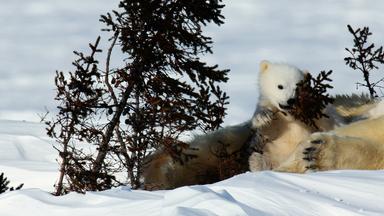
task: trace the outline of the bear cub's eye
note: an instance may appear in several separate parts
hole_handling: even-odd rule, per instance
[[[283,85],[278,85],[278,89],[282,90],[283,89],[284,89]]]

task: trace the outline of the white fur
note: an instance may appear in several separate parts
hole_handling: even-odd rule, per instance
[[[288,105],[287,100],[295,98],[296,84],[301,81],[304,77],[304,73],[296,67],[287,64],[269,63],[271,62],[262,61],[267,65],[264,71],[260,71],[259,76],[260,98],[262,100],[266,100],[270,103],[277,108],[281,110],[281,105],[286,106]],[[279,89],[279,85],[283,87],[283,89]]]
[[[295,98],[297,84],[304,78],[305,73],[296,67],[288,64],[278,63],[272,63],[265,60],[260,63],[259,80],[259,91],[260,95],[258,104],[254,115],[252,119],[252,126],[254,129],[259,128],[271,122],[274,112],[278,110],[282,111],[286,111],[285,109],[292,105],[288,103],[289,99],[294,100]]]
[[[301,140],[307,139],[313,129],[291,116],[281,106],[288,106],[288,100],[295,98],[296,84],[304,78],[305,73],[297,68],[287,64],[279,64],[262,61],[260,65],[259,79],[260,91],[260,96],[257,108],[252,119],[241,124],[222,128],[210,133],[195,137],[189,142],[191,149],[185,149],[182,153],[194,155],[198,157],[187,160],[182,164],[173,160],[170,154],[162,148],[147,158],[148,163],[143,168],[143,180],[146,189],[168,189],[186,185],[208,183],[218,178],[216,171],[223,168],[221,160],[217,155],[224,145],[228,154],[249,152],[255,149],[263,149],[263,154],[254,152],[249,159],[249,168],[253,171],[269,169],[274,169],[291,156],[292,152],[297,153],[300,162],[302,161],[304,149],[296,149]],[[334,106],[328,106],[325,111],[331,118],[320,121],[318,125],[321,131],[329,131],[338,123],[342,124],[343,116],[339,116]],[[369,106],[366,109],[373,108],[368,115],[384,115],[384,101],[377,105]],[[232,162],[236,163],[240,166],[244,165],[241,158],[234,158]],[[365,117],[368,112],[368,109],[361,114]],[[344,104],[348,111],[348,99]],[[243,154],[233,154],[237,157],[243,157]],[[277,85],[282,85],[284,89],[279,89]],[[296,169],[288,169],[296,172]],[[260,138],[265,139],[260,142]]]
[[[379,102],[378,103],[374,108],[369,111],[368,116],[371,118],[377,118],[384,115],[384,100],[383,100]]]

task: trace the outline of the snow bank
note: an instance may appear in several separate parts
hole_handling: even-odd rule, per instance
[[[85,195],[72,193],[61,197],[55,197],[46,192],[39,189],[24,189],[20,191],[6,193],[0,196],[0,215],[34,215],[76,216],[97,215],[119,216],[124,215],[162,215],[166,216],[181,215],[185,216],[190,215],[208,216],[215,215],[311,215],[327,216],[334,215],[384,215],[384,206],[378,204],[384,202],[384,173],[380,171],[341,171],[339,172],[327,172],[303,175],[271,172],[248,173],[237,176],[225,181],[210,185],[183,187],[174,190],[153,192],[134,190],[122,187],[102,192],[90,192]]]
[[[0,216],[18,216],[27,214],[33,216],[91,216],[152,215],[173,216],[180,215],[185,216],[240,215],[290,215],[294,216],[307,215],[331,216],[336,215],[384,215],[384,206],[379,204],[384,203],[384,171],[336,171],[307,174],[297,174],[272,172],[246,173],[215,184],[183,187],[172,190],[151,192],[138,190],[131,190],[127,187],[121,187],[101,192],[91,192],[84,194],[71,193],[65,196],[57,197],[50,194],[53,190],[53,186],[58,175],[58,166],[55,160],[57,154],[52,145],[53,141],[46,137],[43,124],[9,121],[0,121],[0,172],[4,172],[11,181],[12,187],[24,182],[25,186],[19,191],[7,192],[0,195]]]
[[[12,186],[24,183],[26,188],[40,188],[48,191],[52,191],[55,180],[58,174],[58,165],[56,161],[57,152],[53,147],[54,141],[48,138],[45,134],[44,124],[27,122],[12,121],[0,120],[0,172],[4,172],[7,177],[11,180]]]

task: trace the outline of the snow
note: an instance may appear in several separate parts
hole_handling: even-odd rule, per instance
[[[282,173],[268,171],[255,173],[248,172],[214,184],[183,187],[172,190],[156,191],[152,192],[139,190],[132,190],[128,187],[120,187],[100,192],[89,192],[85,194],[72,193],[59,197],[51,195],[54,189],[53,185],[58,177],[57,153],[52,146],[54,142],[45,135],[44,124],[18,121],[8,121],[0,120],[0,171],[5,173],[6,177],[11,181],[10,186],[16,186],[24,182],[24,186],[21,190],[0,194],[0,216],[11,216],[29,215],[38,216],[77,216],[98,215],[113,216],[130,215],[141,216],[154,215],[169,216],[256,215],[264,216],[275,215],[288,215],[292,216],[309,215],[384,215],[384,206],[379,204],[384,202],[384,171],[333,171],[304,174]]]
[[[54,141],[49,139],[45,134],[44,125],[39,123],[8,121],[2,120],[0,123],[0,172],[5,172],[15,185],[28,182],[25,186],[32,188],[40,188],[48,191],[52,191],[52,187],[58,174],[58,166],[56,162],[57,154],[53,147]]]
[[[23,190],[0,194],[0,215],[64,216],[162,215],[204,216],[219,215],[322,215],[384,215],[384,171],[334,171],[305,174],[297,174],[270,172],[246,173],[215,184],[184,187],[173,190],[150,192],[121,187],[101,192],[89,192],[85,195],[73,193],[59,197],[52,196],[53,186],[58,177],[57,153],[53,147],[54,142],[45,135],[44,125],[40,123],[38,114],[45,113],[45,107],[55,113],[53,78],[56,70],[69,71],[74,57],[72,50],[86,51],[89,42],[94,41],[102,27],[98,21],[99,15],[114,8],[118,1],[88,0],[2,0],[0,4],[0,23],[2,27],[0,34],[0,120],[0,131],[0,172],[4,172],[14,186],[24,182]],[[224,13],[227,22],[220,27],[208,26],[205,31],[214,39],[213,55],[203,57],[210,62],[231,69],[230,80],[224,87],[231,98],[225,125],[246,121],[253,113],[258,96],[256,79],[258,64],[262,59],[290,63],[314,73],[332,69],[335,86],[333,93],[356,92],[355,83],[361,79],[361,75],[350,71],[344,64],[345,47],[351,47],[352,41],[345,25],[350,24],[355,27],[370,26],[373,33],[372,40],[377,44],[383,44],[384,6],[381,0],[328,0],[318,1],[296,0],[237,0],[223,2],[227,4]]]

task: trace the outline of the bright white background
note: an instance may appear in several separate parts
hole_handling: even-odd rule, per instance
[[[263,59],[274,61],[291,63],[303,69],[307,69],[313,73],[317,73],[322,70],[334,70],[333,76],[335,88],[331,93],[348,93],[357,91],[354,82],[361,81],[361,75],[345,66],[343,59],[346,54],[343,48],[352,46],[352,37],[347,31],[346,25],[359,26],[370,26],[374,34],[372,39],[379,44],[383,44],[384,28],[384,3],[379,0],[325,0],[319,1],[309,0],[241,0],[227,1],[223,13],[226,18],[226,23],[220,27],[208,26],[204,32],[214,38],[214,54],[203,58],[209,62],[231,70],[229,83],[223,85],[231,98],[225,124],[239,123],[252,116],[258,96],[257,83],[258,63]],[[0,0],[0,119],[10,119],[39,121],[38,114],[44,113],[46,106],[51,112],[55,111],[53,78],[56,70],[68,71],[72,69],[73,50],[87,51],[87,45],[98,36],[103,25],[98,22],[99,15],[116,8],[118,1],[90,0]]]

